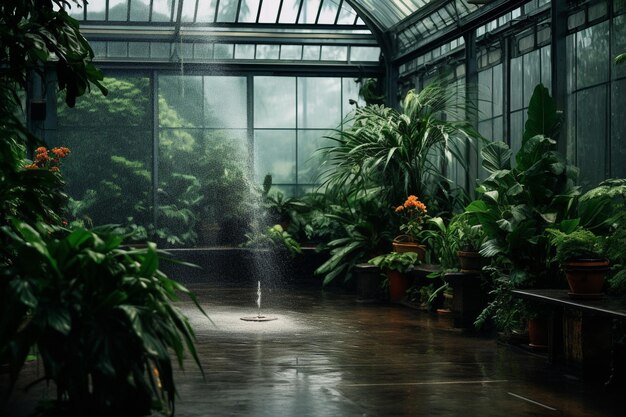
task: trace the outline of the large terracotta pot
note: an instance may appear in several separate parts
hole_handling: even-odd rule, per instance
[[[390,301],[394,302],[398,302],[402,300],[405,296],[407,291],[410,287],[412,283],[410,277],[406,274],[396,271],[387,271],[387,275],[389,282],[389,293]]]
[[[609,269],[609,261],[605,259],[599,260],[593,258],[588,260],[580,260],[565,262],[564,268],[570,291],[569,295],[573,298],[595,298],[602,297],[602,295],[606,275]]]
[[[417,253],[419,261],[424,261],[425,259],[426,246],[417,243],[412,241],[408,241],[397,236],[392,243],[393,251],[401,253],[408,252],[412,252]]]

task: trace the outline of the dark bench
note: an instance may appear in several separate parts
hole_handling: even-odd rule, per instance
[[[626,299],[606,296],[598,299],[576,299],[569,297],[567,289],[541,289],[539,290],[513,290],[514,294],[531,302],[546,306],[550,310],[549,319],[548,354],[551,363],[564,366],[567,370],[578,374],[587,380],[606,381],[610,380],[622,382],[626,376],[623,364],[624,358],[624,348],[623,341],[619,340],[623,335],[626,316]]]

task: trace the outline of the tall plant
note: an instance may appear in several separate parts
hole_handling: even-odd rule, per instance
[[[530,101],[522,146],[515,158],[516,166],[512,168],[511,161],[512,153],[504,142],[493,142],[482,150],[483,166],[490,176],[478,186],[478,198],[466,208],[482,226],[487,238],[480,251],[481,255],[492,259],[491,269],[494,273],[495,300],[478,319],[483,322],[488,316],[507,317],[506,321],[498,322],[504,327],[514,326],[516,320],[507,320],[515,315],[509,309],[520,309],[519,303],[510,303],[507,288],[551,286],[550,278],[556,276],[556,266],[552,263],[546,229],[570,220],[575,214],[576,200],[580,192],[576,184],[578,171],[557,151],[555,138],[561,122],[561,116],[547,90],[543,85],[537,85]]]
[[[323,149],[328,166],[324,176],[324,183],[364,190],[370,187],[381,187],[383,199],[390,201],[402,201],[408,195],[415,195],[426,200],[427,205],[431,205],[437,182],[448,181],[441,173],[444,158],[456,161],[465,167],[465,156],[462,151],[467,142],[473,143],[479,136],[464,118],[466,109],[458,105],[456,89],[442,81],[430,84],[419,92],[412,90],[408,92],[402,103],[402,109],[398,110],[380,105],[372,105],[356,109],[353,124],[350,128],[336,131],[330,138],[334,141],[333,145]]]

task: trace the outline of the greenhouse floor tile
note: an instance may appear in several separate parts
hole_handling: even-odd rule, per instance
[[[626,405],[625,397],[606,389],[603,385],[580,381],[550,367],[545,356],[498,344],[494,339],[467,335],[451,327],[450,318],[435,316],[399,305],[357,303],[352,295],[323,292],[318,289],[286,289],[267,287],[263,289],[261,315],[277,320],[262,322],[246,322],[240,318],[258,316],[256,288],[229,288],[194,283],[191,287],[211,319],[206,318],[187,300],[178,304],[191,320],[197,335],[197,347],[204,372],[204,377],[189,357],[176,376],[179,398],[176,404],[176,417],[223,416],[496,416],[500,417],[535,416],[623,416]],[[43,393],[41,386],[26,393],[19,387],[14,394],[8,416],[26,416]],[[34,363],[27,366],[21,387],[40,372]],[[3,374],[0,384],[7,382]]]

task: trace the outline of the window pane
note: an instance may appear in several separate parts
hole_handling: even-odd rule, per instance
[[[280,49],[279,45],[257,45],[256,54],[256,59],[275,59],[273,60],[279,59],[279,53]]]
[[[616,178],[626,178],[626,123],[624,123],[626,104],[626,80],[623,79],[614,83],[611,89],[612,99],[611,130],[611,177]]]
[[[608,34],[608,22],[604,22],[576,33],[576,40],[577,88],[581,88],[603,82],[608,80],[609,61],[608,48],[609,41]]]
[[[614,17],[612,30],[613,37],[612,35],[613,46],[612,50],[614,54],[626,53],[626,13],[615,18]],[[613,77],[616,78],[626,76],[626,64],[622,63],[618,64],[613,63]]]
[[[254,45],[242,44],[239,44],[235,45],[235,59],[254,59],[255,50],[255,46]]]
[[[521,147],[521,143],[524,129],[524,110],[511,113],[510,118],[510,147],[514,155],[518,152]]]
[[[297,15],[301,0],[283,0],[283,3],[280,17],[278,22],[287,24],[288,23],[292,24],[296,22]]]
[[[259,76],[254,78],[254,119],[255,127],[270,128],[276,127],[283,128],[295,128],[296,122],[296,91],[295,78],[291,77],[263,77]]]
[[[202,77],[198,76],[159,76],[158,82],[159,98],[159,126],[164,127],[198,127],[202,126],[203,116],[203,100]]]
[[[219,4],[219,9],[217,21],[220,22],[234,22],[236,18],[238,0],[221,0]]]
[[[323,166],[324,159],[320,153],[315,152],[323,147],[332,145],[333,141],[324,137],[331,132],[320,130],[298,130],[298,184],[310,184],[319,183],[319,176],[325,167]]]
[[[212,76],[214,77],[204,77],[205,126],[210,127],[237,128],[246,128],[247,124],[247,83],[245,77]]]
[[[518,110],[524,106],[523,101],[523,87],[522,64],[523,58],[521,57],[511,59],[510,64],[510,90],[511,110]]]
[[[315,46],[305,45],[303,48],[303,60],[316,60],[316,61],[320,59],[320,46]]]
[[[341,78],[321,78],[313,77],[309,78],[299,77],[298,82],[298,128],[334,128],[338,126],[340,122],[341,112]]]
[[[480,120],[488,119],[492,117],[492,73],[491,69],[479,72],[478,76],[479,90],[479,114],[478,116]]]
[[[129,52],[129,57],[134,58],[149,58],[149,43],[145,42],[128,42]]]
[[[355,61],[378,62],[380,54],[380,49],[375,47],[360,47],[352,46],[350,52],[350,61]]]
[[[540,81],[540,50],[536,50],[524,55],[523,60],[524,86],[523,106],[527,107],[535,87]]]
[[[291,60],[300,60],[302,53],[302,45],[282,45],[280,52],[280,59]]]
[[[278,15],[278,10],[279,2],[273,2],[263,1],[261,11],[259,18],[259,23],[275,23],[277,19]]]
[[[321,0],[303,0],[304,3],[302,9],[299,21],[299,23],[315,23],[315,22],[320,5]]]
[[[150,0],[132,0],[130,3],[130,21],[148,21],[149,17],[149,10]],[[94,2],[90,2],[89,5],[90,5]]]
[[[252,23],[256,22],[260,0],[242,0],[242,3],[238,21],[246,23]]]
[[[342,83],[343,92],[342,105],[342,120],[343,120],[350,116],[356,108],[356,104],[350,104],[350,100],[352,100],[360,106],[366,105],[359,96],[359,92],[360,84],[355,82],[353,78],[343,78]]]
[[[171,21],[172,11],[172,0],[153,0],[152,21],[159,22],[167,22]]]
[[[128,0],[109,0],[109,20],[114,21],[127,21],[128,4]]]
[[[577,128],[576,132],[577,156],[576,164],[580,170],[580,184],[585,188],[589,188],[594,186],[604,179],[605,172],[606,110],[606,86],[600,86],[589,89],[577,93]]]
[[[215,44],[214,47],[214,59],[231,59],[233,58],[234,50],[234,45],[232,44]]]
[[[280,184],[295,184],[296,180],[296,145],[295,130],[256,130],[254,137],[254,149],[256,181],[260,183],[264,178],[266,174],[272,175],[273,183]]]
[[[197,10],[197,14],[196,21],[202,23],[213,22],[215,17],[217,4],[216,5],[217,0],[199,0],[199,4]]]
[[[494,116],[503,114],[503,83],[502,68],[502,64],[493,67],[493,112]]]
[[[106,11],[106,0],[91,0],[87,6],[87,20],[104,20]]]
[[[322,46],[321,58],[322,60],[337,61],[347,61],[347,46]]]

